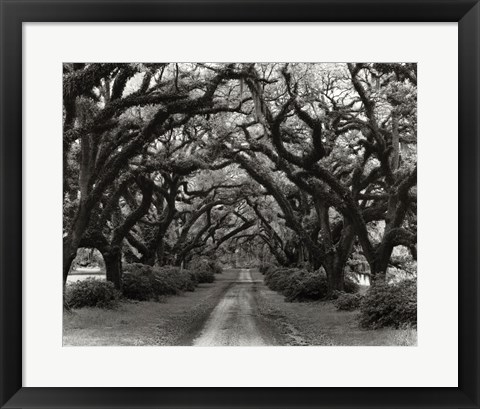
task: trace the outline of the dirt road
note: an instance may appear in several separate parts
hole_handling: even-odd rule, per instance
[[[242,268],[235,279],[228,288],[211,313],[198,335],[193,341],[193,345],[198,346],[249,346],[278,345],[280,336],[272,326],[258,313],[257,302],[257,286],[262,282],[253,280],[250,271]]]

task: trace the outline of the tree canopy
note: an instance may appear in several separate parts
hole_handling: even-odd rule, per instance
[[[362,265],[362,272],[370,275],[372,282],[385,281],[388,268],[408,269],[416,259],[416,115],[416,65],[407,63],[386,64],[364,63],[285,63],[189,64],[64,64],[63,81],[64,204],[64,282],[79,247],[97,248],[104,257],[108,279],[120,287],[123,264],[133,262],[151,265],[183,265],[204,255],[230,260],[240,250],[259,262],[267,260],[285,266],[299,265],[325,270],[331,290],[342,290],[347,269]]]

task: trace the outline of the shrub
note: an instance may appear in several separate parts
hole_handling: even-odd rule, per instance
[[[185,291],[193,291],[199,281],[197,277],[187,270],[181,270],[177,267],[170,266],[158,267],[153,267],[141,264],[130,264],[127,268],[123,276],[122,289],[123,293],[126,298],[142,301],[150,300],[152,299],[157,300],[162,296],[179,294]]]
[[[223,272],[222,268],[219,263],[215,260],[210,258],[204,257],[197,257],[192,260],[189,264],[189,269],[196,271],[210,271],[216,274],[220,274]]]
[[[359,284],[356,282],[351,278],[347,276],[344,280],[344,289],[345,293],[353,294],[358,292],[360,288]]]
[[[113,283],[107,281],[99,280],[95,278],[87,278],[87,279],[67,285],[65,292],[65,304],[70,308],[95,307],[109,309],[115,308],[118,304],[120,293],[115,288]]]
[[[185,291],[193,292],[198,285],[198,280],[196,276],[189,270],[187,270],[183,269],[182,271],[178,270],[179,275],[180,274],[182,282],[183,283],[181,287],[182,290]]]
[[[328,291],[326,275],[322,271],[318,270],[312,272],[304,269],[292,268],[279,268],[266,271],[264,280],[267,286],[271,289],[279,292],[285,296],[286,300],[290,302],[295,301],[299,301],[318,300],[326,297]]]
[[[385,327],[390,327],[399,328],[407,326],[416,327],[417,319],[417,301],[416,280],[405,280],[395,284],[377,284],[371,287],[364,297],[360,307],[361,312],[360,319],[361,326],[365,328],[375,329]]]
[[[191,261],[189,265],[189,269],[194,275],[198,283],[211,283],[215,281],[215,274],[223,273],[219,264],[214,260],[204,257],[202,258],[196,258]]]
[[[153,267],[145,264],[139,263],[130,263],[132,264],[127,264],[125,268],[124,267],[124,272],[131,274],[138,275],[144,275],[146,276],[151,273]]]
[[[183,280],[178,272],[175,267],[163,267],[152,269],[152,273],[151,280],[153,288],[155,295],[159,296],[168,295],[176,295],[182,292]]]
[[[223,272],[223,270],[221,266],[217,261],[211,260],[210,261],[211,267],[215,275],[216,274],[222,274]]]
[[[286,301],[300,301],[318,300],[326,298],[328,294],[328,282],[327,277],[323,269],[312,271],[302,268],[283,268],[271,268],[265,269],[264,278],[265,283],[269,288],[282,294],[286,297]],[[356,293],[359,289],[359,285],[346,276],[343,290],[347,293]]]
[[[197,269],[192,272],[195,276],[198,283],[211,283],[215,281],[215,275],[213,271],[208,269]]]
[[[321,270],[311,271],[300,269],[295,269],[287,286],[283,292],[288,302],[299,301],[319,300],[324,298],[328,295],[327,277]]]
[[[338,297],[334,302],[335,307],[336,306],[337,310],[350,311],[356,310],[360,307],[362,296],[358,294],[340,293]]]
[[[198,286],[199,283],[197,275],[195,272],[189,269],[183,269],[183,273],[187,275],[191,279],[189,280],[193,283],[194,287]]]
[[[283,291],[287,286],[290,280],[292,275],[297,269],[281,267],[283,268],[272,269],[268,270],[265,274],[264,280],[266,285],[271,289],[279,292],[283,293]]]
[[[198,281],[189,271],[185,270],[181,270],[177,267],[165,266],[154,269],[156,277],[157,283],[159,280],[163,281],[163,291],[172,292],[174,294],[179,292],[188,291],[194,291]],[[160,288],[159,291],[162,291]]]
[[[261,264],[259,268],[260,273],[265,274],[274,270],[278,268],[278,266],[274,264],[270,263],[263,263],[265,264]]]
[[[124,297],[128,299],[142,301],[146,301],[156,298],[151,284],[151,280],[145,275],[137,274],[129,272],[124,272],[122,279],[122,292]]]

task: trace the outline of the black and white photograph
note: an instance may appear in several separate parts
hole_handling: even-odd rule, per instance
[[[63,63],[63,346],[267,346],[417,346],[417,64],[413,62],[239,62],[99,63]]]

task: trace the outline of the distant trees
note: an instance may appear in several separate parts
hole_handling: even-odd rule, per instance
[[[372,280],[384,281],[394,247],[403,246],[416,258],[416,68],[412,64],[64,64],[64,282],[79,247],[97,248],[104,257],[108,279],[121,286],[122,262],[181,265],[202,254],[222,254],[255,243],[257,247],[267,249],[279,265],[305,265],[326,270],[330,291],[343,289],[346,266],[353,253],[359,252],[368,264]]]

